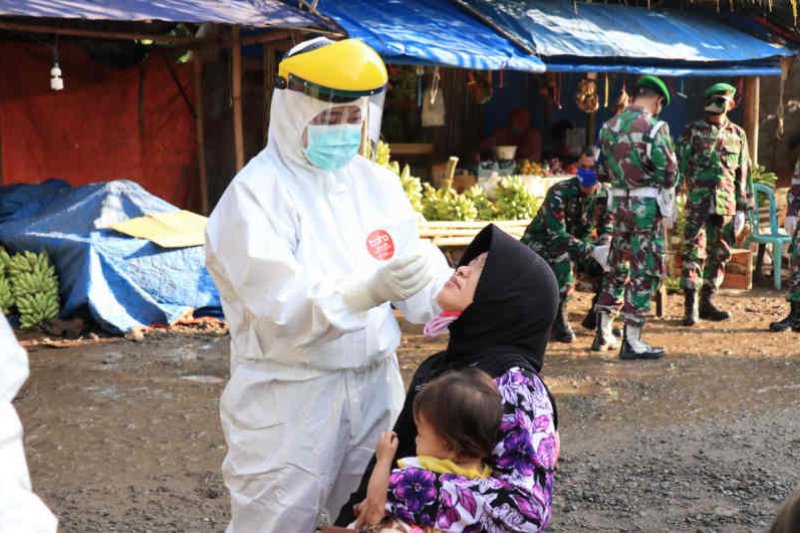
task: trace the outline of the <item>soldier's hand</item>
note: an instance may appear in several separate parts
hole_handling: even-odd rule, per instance
[[[745,225],[745,213],[742,211],[737,211],[734,216],[733,224],[734,234],[735,236],[739,236],[743,230]]]
[[[797,227],[797,216],[786,216],[784,223],[784,228],[789,235],[793,235]]]

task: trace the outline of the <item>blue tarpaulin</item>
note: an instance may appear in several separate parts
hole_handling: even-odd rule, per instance
[[[95,20],[132,21],[142,21],[155,20],[172,22],[237,24],[250,27],[294,27],[329,26],[322,19],[275,0],[86,0],[0,0],[0,16],[40,17]]]
[[[674,76],[697,75],[765,75],[778,73],[776,57],[791,54],[782,47],[768,43],[712,19],[676,11],[657,10],[599,3],[578,3],[544,0],[455,0],[464,8],[500,28],[521,45],[531,49],[545,61],[548,71],[649,73]]]
[[[377,2],[370,0],[322,0],[316,5],[319,12],[335,20],[347,33],[349,37],[362,39],[376,50],[388,63],[443,66],[487,70],[516,70],[532,72],[544,72],[544,66],[541,60],[520,50],[510,41],[460,9],[448,0],[392,0]]]
[[[135,327],[170,323],[191,311],[201,309],[207,314],[219,315],[221,310],[218,292],[204,265],[204,247],[162,249],[147,240],[128,237],[107,228],[114,223],[147,214],[178,210],[174,206],[150,194],[137,184],[129,181],[115,181],[88,185],[75,188],[60,180],[50,180],[40,185],[13,185],[0,188],[0,243],[12,251],[47,251],[55,265],[61,285],[62,316],[68,316],[86,306],[104,330],[114,333],[125,332]]]

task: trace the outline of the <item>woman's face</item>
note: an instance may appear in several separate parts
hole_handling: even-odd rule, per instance
[[[487,252],[484,252],[471,261],[466,265],[459,267],[453,275],[447,282],[437,296],[437,303],[443,311],[464,311],[474,300],[477,286],[487,258]]]

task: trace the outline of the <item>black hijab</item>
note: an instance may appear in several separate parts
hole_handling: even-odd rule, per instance
[[[559,294],[556,278],[547,263],[535,252],[491,223],[476,236],[459,262],[459,266],[464,266],[484,252],[488,253],[473,302],[450,327],[450,338],[447,349],[428,358],[417,369],[410,385],[403,408],[394,426],[399,438],[399,444],[395,459],[415,454],[416,427],[413,418],[413,400],[421,386],[447,370],[476,366],[496,378],[514,367],[526,368],[538,374],[542,368],[544,353],[558,306]],[[369,479],[375,464],[374,456],[357,489],[341,510],[335,525],[345,526],[354,520],[353,506],[364,499]],[[551,395],[554,412],[554,422],[557,426],[557,414],[555,402]]]
[[[495,378],[514,366],[522,366],[539,373],[542,368],[545,349],[557,311],[559,296],[557,280],[548,264],[535,252],[491,223],[483,229],[470,244],[458,265],[464,266],[483,253],[489,252],[477,286],[474,301],[450,327],[450,338],[443,360],[448,370],[477,365]]]

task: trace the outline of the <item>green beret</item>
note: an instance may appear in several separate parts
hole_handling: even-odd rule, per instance
[[[722,94],[734,97],[737,89],[731,85],[727,83],[716,83],[708,88],[705,92],[705,97],[707,98],[713,95]]]
[[[658,77],[650,75],[644,75],[636,83],[636,87],[646,87],[655,91],[664,97],[666,106],[670,104],[671,98],[669,90],[664,82]]]

